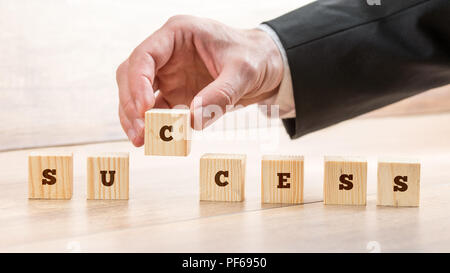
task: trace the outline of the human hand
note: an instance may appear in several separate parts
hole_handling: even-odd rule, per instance
[[[257,29],[236,29],[209,19],[180,15],[171,18],[158,30],[141,43],[117,69],[116,76],[119,92],[119,115],[122,128],[135,146],[142,146],[144,141],[144,113],[151,108],[172,108],[183,105],[190,107],[192,126],[195,130],[205,128],[225,113],[229,105],[241,105],[246,106],[266,99],[277,93],[283,74],[283,64],[281,56],[276,45],[264,31]],[[214,111],[214,115],[204,113],[204,109],[213,106],[222,111]]]

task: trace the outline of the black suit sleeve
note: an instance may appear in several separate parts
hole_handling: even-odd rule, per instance
[[[290,137],[295,138],[392,103],[426,90],[450,83],[450,0],[381,0],[381,5],[368,5],[366,0],[319,0],[273,20],[266,22],[278,35],[286,51],[292,77],[296,111],[296,118],[282,120]]]

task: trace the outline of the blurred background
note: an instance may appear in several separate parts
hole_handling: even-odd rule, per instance
[[[118,65],[130,54],[133,48],[158,28],[170,17],[177,14],[188,14],[213,18],[234,27],[249,28],[313,1],[297,0],[274,1],[270,0],[236,0],[218,1],[196,0],[185,1],[179,0],[133,0],[129,1],[107,0],[33,0],[0,0],[0,151],[34,147],[121,140],[127,138],[121,129],[118,117],[118,101],[115,71]],[[365,115],[358,118],[374,118],[393,115],[418,115],[442,112],[450,112],[450,86],[427,92]],[[222,119],[215,126],[224,126]]]

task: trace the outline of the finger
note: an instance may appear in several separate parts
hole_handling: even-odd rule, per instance
[[[166,64],[172,54],[174,42],[173,39],[173,35],[169,29],[163,27],[163,28],[157,31],[139,45],[129,57],[129,64],[128,75],[130,92],[134,99],[139,117],[143,117],[146,110],[154,107],[155,101],[153,85],[156,84],[155,79],[157,71],[165,64]]]
[[[143,138],[144,124],[143,120],[138,117],[138,115],[133,97],[132,96],[128,87],[128,76],[127,72],[129,64],[128,60],[121,64],[118,69],[116,77],[119,88],[119,116],[122,127],[131,142],[137,147],[142,146],[143,144]]]
[[[243,106],[246,106],[263,101],[271,97],[276,94],[276,89],[270,92],[266,92],[261,94],[258,94],[252,97],[246,98],[242,98],[236,103]]]
[[[126,133],[129,139],[136,147],[140,147],[144,144],[145,130],[145,124],[144,119],[138,118],[131,120],[125,114],[122,106],[120,106],[119,111],[120,121],[123,129]],[[167,102],[160,93],[156,98],[154,108],[171,108]]]
[[[136,132],[136,136],[134,140],[133,139],[133,144],[137,147],[143,146],[144,142],[145,126],[144,119],[135,119],[133,123],[133,127],[135,128]]]
[[[140,143],[136,141],[136,137],[137,135],[135,130],[132,124],[124,112],[123,107],[121,106],[119,106],[119,116],[121,125],[124,131],[127,135],[129,140],[136,146],[141,146],[142,144],[140,145],[136,145]]]
[[[243,95],[248,89],[248,81],[243,78],[239,71],[231,67],[224,69],[217,79],[212,82],[199,92],[194,98],[191,104],[191,115],[192,127],[197,130],[205,128],[222,116],[227,110],[227,106],[235,104]]]
[[[159,79],[156,75],[152,86],[152,87],[155,93],[156,92],[157,92],[159,88]],[[156,93],[155,96],[156,98]]]
[[[136,134],[136,138],[133,143],[134,143],[136,147],[141,146],[144,144],[145,132],[145,116],[143,119],[139,118],[135,119],[133,123],[133,127],[135,128]],[[155,95],[156,99],[155,100],[154,106],[152,108],[166,109],[171,108],[169,104],[160,92],[156,92]]]
[[[143,119],[138,118],[134,120],[133,126],[135,129],[136,133],[136,137],[133,142],[134,145],[138,147],[143,145],[144,144],[145,130],[145,121],[144,123],[145,118]],[[169,104],[168,103],[162,95],[161,93],[157,92],[156,95],[155,103],[153,108],[160,108],[160,109],[164,108],[166,109],[170,108]]]
[[[116,74],[116,78],[119,89],[119,102],[123,112],[129,120],[134,120],[137,116],[137,111],[135,105],[134,99],[130,92],[128,85],[128,59],[118,67]]]

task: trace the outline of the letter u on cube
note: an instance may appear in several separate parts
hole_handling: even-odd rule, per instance
[[[243,201],[245,198],[245,168],[246,156],[238,154],[204,154],[200,160],[200,200],[211,201]]]

